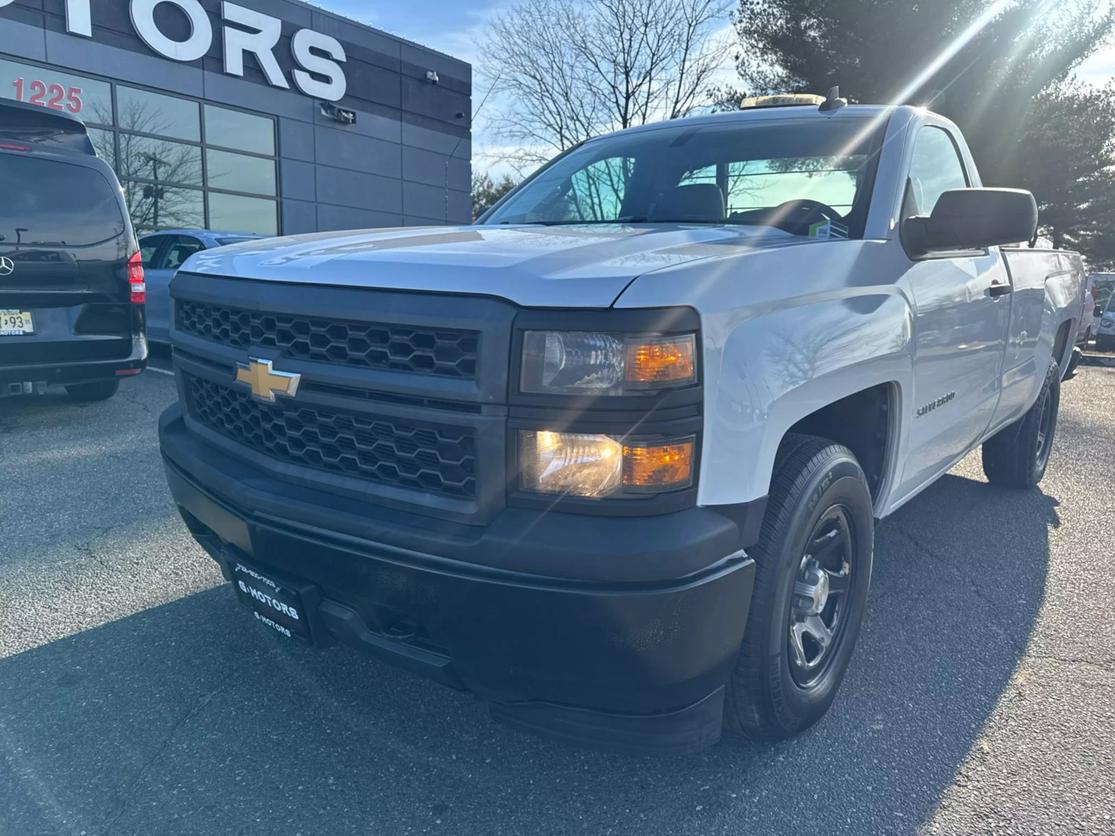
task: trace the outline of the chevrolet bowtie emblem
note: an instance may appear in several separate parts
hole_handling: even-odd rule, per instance
[[[237,363],[236,381],[249,387],[254,398],[271,403],[276,401],[275,394],[293,398],[296,395],[301,378],[301,374],[274,371],[272,361],[252,358],[246,363]]]

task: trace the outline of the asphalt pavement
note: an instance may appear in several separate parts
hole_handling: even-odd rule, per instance
[[[495,724],[482,703],[341,647],[318,651],[294,645],[257,626],[180,523],[165,488],[155,435],[156,417],[174,398],[174,380],[154,372],[124,383],[119,396],[103,404],[73,405],[60,396],[0,401],[0,834],[75,833],[639,833],[1115,833],[1115,367],[1085,366],[1065,387],[1052,465],[1040,490],[1019,493],[987,486],[975,452],[935,486],[880,525],[869,613],[849,675],[829,716],[800,738],[772,745],[727,744],[687,757],[629,757],[585,751],[523,735]]]

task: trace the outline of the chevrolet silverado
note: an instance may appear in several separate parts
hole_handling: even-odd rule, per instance
[[[826,713],[848,666],[867,603],[875,523],[912,499],[978,446],[991,485],[1032,490],[1045,473],[1055,435],[1060,381],[1074,344],[1084,271],[1078,255],[1030,247],[1038,211],[1029,192],[986,188],[957,126],[923,108],[850,105],[831,99],[663,122],[592,139],[554,159],[470,226],[319,233],[245,243],[193,255],[173,280],[172,344],[180,398],[160,419],[161,445],[171,490],[185,522],[262,626],[294,640],[347,643],[489,702],[494,717],[523,729],[620,750],[686,751],[710,745],[727,733],[762,739],[795,735]]]

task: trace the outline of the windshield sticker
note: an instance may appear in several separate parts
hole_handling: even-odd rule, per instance
[[[830,239],[848,239],[848,227],[836,221],[831,220],[827,220],[810,225],[808,235],[809,237],[823,240]]]

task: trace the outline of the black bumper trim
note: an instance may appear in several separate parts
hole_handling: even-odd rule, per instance
[[[754,562],[739,550],[696,573],[653,582],[607,582],[547,577],[495,567],[469,564],[434,554],[405,553],[379,543],[329,536],[269,515],[265,518],[239,510],[239,503],[217,498],[167,460],[167,476],[175,499],[194,535],[229,575],[229,561],[238,557],[262,570],[303,583],[303,602],[311,601],[312,635],[353,645],[390,663],[453,687],[465,689],[494,704],[493,715],[522,728],[571,741],[629,751],[690,751],[711,744],[718,737],[723,688],[735,662],[747,617],[754,580]],[[537,544],[528,535],[520,544],[520,565],[527,563]]]
[[[626,754],[689,754],[709,747],[720,739],[722,731],[725,688],[721,687],[695,703],[677,710],[651,715],[629,715],[603,712],[543,703],[492,704],[490,710],[493,718],[512,727],[541,736],[595,749]]]
[[[136,350],[128,357],[111,360],[88,362],[54,363],[27,365],[0,365],[0,383],[33,382],[44,382],[48,384],[63,385],[91,382],[117,378],[117,371],[147,368],[147,352],[145,343],[142,350]]]

